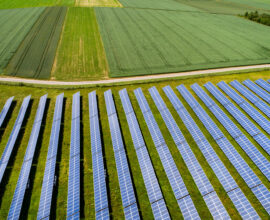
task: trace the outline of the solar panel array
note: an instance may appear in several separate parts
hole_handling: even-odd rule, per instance
[[[250,158],[257,166],[266,177],[270,180],[270,164],[268,161],[260,152],[241,131],[231,120],[214,101],[206,94],[198,84],[193,84],[191,87],[198,96],[210,110],[225,128],[239,145],[246,153]]]
[[[0,113],[0,129],[2,125],[9,110],[14,97],[12,97],[8,99],[5,104],[1,112]]]
[[[8,215],[8,219],[19,219],[23,202],[26,189],[29,179],[30,172],[34,155],[41,125],[43,118],[45,107],[46,105],[47,95],[43,95],[40,99],[39,105],[36,114],[31,134],[25,154],[23,163],[19,177],[13,197],[12,201]]]
[[[27,109],[31,98],[31,96],[26,96],[28,97],[24,98],[23,102],[20,109],[16,120],[14,126],[7,143],[3,153],[2,154],[0,162],[0,183],[1,183],[7,166],[9,162],[11,154],[12,154],[18,135],[22,125],[25,115]]]
[[[73,95],[72,108],[71,134],[70,150],[69,167],[68,189],[67,206],[67,219],[80,219],[80,92],[78,92]]]
[[[270,93],[270,84],[264,80],[263,79],[259,79],[254,82],[264,89]]]
[[[56,160],[58,148],[59,136],[60,132],[61,120],[62,116],[63,102],[64,94],[61,94],[57,97],[54,111],[54,115],[49,144],[48,150],[45,170],[43,178],[43,182],[42,187],[38,212],[37,219],[41,220],[42,219],[48,218],[50,217],[51,205],[55,180],[55,172]]]
[[[241,156],[223,133],[197,101],[185,87],[186,86],[182,85],[177,87],[178,90],[200,120],[224,153],[244,180],[248,186],[253,192],[257,198],[261,203],[268,213],[270,213],[270,191],[264,186],[260,180],[245,161]]]
[[[231,82],[230,83],[231,87],[232,86],[238,91],[251,102],[267,116],[270,118],[270,109],[268,105],[262,100],[257,96],[254,94],[244,86],[236,80],[235,80]]]
[[[171,219],[165,203],[154,169],[147,149],[136,117],[131,103],[128,95],[126,89],[124,89],[119,91],[119,93],[128,124],[137,156],[141,170],[148,196],[152,209],[155,219]]]
[[[117,115],[113,99],[111,90],[107,90],[104,94],[106,106],[110,129],[113,148],[114,150],[115,159],[119,182],[123,208],[126,219],[138,219],[140,218],[135,195],[132,182],[128,163],[123,142]]]
[[[222,81],[217,84],[220,89],[221,89],[231,98],[255,121],[259,124],[261,128],[263,128],[269,135],[270,133],[270,121],[265,117],[250,104],[238,94],[227,84],[223,81]]]
[[[109,219],[109,210],[107,194],[106,181],[106,172],[104,166],[101,138],[99,120],[98,107],[97,103],[96,90],[88,94],[89,106],[90,131],[91,139],[92,164],[93,170],[93,176],[95,204],[95,215],[97,219]]]
[[[241,125],[253,138],[270,156],[270,148],[267,146],[270,146],[270,140],[241,112],[228,98],[215,87],[212,83],[208,82],[208,83],[204,85],[211,94],[225,107],[228,111]]]
[[[136,97],[138,102],[144,118],[149,130],[154,143],[169,181],[175,197],[177,201],[181,211],[184,219],[200,219],[200,218],[187,189],[180,174],[172,156],[156,121],[153,115],[146,99],[141,89],[139,88],[134,91]]]
[[[169,110],[162,99],[155,87],[149,89],[150,94],[156,105],[169,131],[189,170],[201,194],[213,217],[217,219],[217,218],[225,218],[223,219],[230,218],[225,208],[221,202],[214,189],[212,185],[205,174],[202,168],[188,144],[186,140],[172,116]]]
[[[203,154],[205,158],[217,177],[233,203],[243,219],[249,219],[260,218],[256,212],[233,178],[216,153],[208,141],[195,122],[186,109],[182,103],[170,87],[166,85],[163,90],[173,105],[175,109],[185,125]]]
[[[250,80],[246,80],[242,82],[244,83],[243,84],[246,86],[255,93],[261,98],[267,102],[269,105],[270,103],[270,94],[261,88],[253,82]]]

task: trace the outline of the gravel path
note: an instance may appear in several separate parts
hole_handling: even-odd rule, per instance
[[[26,79],[22,78],[8,77],[0,77],[0,82],[13,82],[30,84],[49,85],[57,85],[70,86],[85,85],[106,84],[116,83],[123,82],[140,81],[152,79],[160,79],[176,77],[185,76],[201,75],[205,74],[218,73],[232,71],[236,71],[253,69],[266,68],[270,68],[270,64],[265,64],[263,65],[258,65],[246,66],[234,67],[224,68],[214,69],[202,70],[186,72],[172,73],[162,74],[152,75],[142,76],[132,77],[116,78],[112,78],[107,80],[93,81],[84,81],[68,82],[62,81],[44,80]]]

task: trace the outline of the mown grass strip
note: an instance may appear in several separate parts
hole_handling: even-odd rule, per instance
[[[95,15],[94,8],[83,8],[75,7],[73,8],[69,8],[66,19],[63,32],[52,72],[52,78],[59,80],[90,80],[103,79],[107,78],[108,72],[108,66],[106,58]]]

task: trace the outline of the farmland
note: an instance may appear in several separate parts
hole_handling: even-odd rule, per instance
[[[6,72],[8,75],[25,77],[38,78],[49,78],[54,60],[55,55],[62,28],[66,13],[66,8],[62,7],[53,7],[51,8],[47,8],[35,24],[22,43],[11,60],[7,68]]]
[[[121,5],[118,0],[75,0],[75,6],[88,7],[120,7]]]
[[[0,0],[0,9],[11,8],[21,8],[32,7],[51,6],[57,6],[66,5],[66,6],[70,5],[70,6],[74,5],[74,0],[29,0],[25,1],[19,0],[11,0],[13,1],[7,0]]]
[[[0,24],[1,28],[0,41],[0,71],[1,73],[8,63],[8,62],[13,55],[20,44],[28,33],[32,26],[38,18],[40,14],[44,11],[44,8],[35,8],[33,9],[26,9],[4,10],[0,10]]]
[[[212,68],[260,63],[269,63],[270,47],[270,31],[268,27],[256,24],[233,16],[191,12],[187,13],[180,13],[171,11],[130,9],[126,8],[121,9],[113,8],[98,8],[95,9],[110,69],[110,76],[115,77],[150,74]]]
[[[248,79],[255,80],[259,78],[269,79],[269,71],[265,72],[254,72],[250,73],[198,78],[194,79],[167,81],[155,83],[79,89],[64,89],[21,87],[1,85],[0,90],[1,95],[0,104],[0,110],[3,107],[5,100],[11,96],[15,95],[16,102],[6,126],[0,130],[0,154],[2,154],[18,113],[23,98],[32,93],[32,102],[27,119],[23,126],[12,160],[8,167],[8,172],[3,189],[1,186],[0,218],[4,220],[7,216],[26,149],[38,104],[38,99],[47,92],[49,96],[49,102],[42,125],[42,138],[39,139],[30,180],[30,188],[27,195],[29,201],[24,204],[23,218],[35,219],[37,215],[42,182],[47,154],[55,101],[57,95],[64,92],[66,99],[64,106],[63,120],[57,162],[57,182],[56,199],[53,205],[52,216],[58,219],[64,219],[66,215],[68,171],[70,142],[72,94],[81,91],[82,101],[81,136],[82,140],[81,155],[83,179],[82,186],[82,196],[81,217],[87,219],[94,219],[93,173],[91,156],[87,93],[97,90],[100,121],[102,132],[103,145],[110,199],[111,217],[119,220],[124,217],[116,171],[115,163],[103,93],[108,89],[112,89],[128,158],[130,163],[131,173],[134,179],[134,186],[137,190],[136,194],[142,218],[147,219],[153,219],[153,215],[151,210],[139,165],[129,130],[118,91],[126,87],[137,117],[162,191],[172,219],[181,219],[181,214],[162,165],[133,92],[134,89],[141,87],[147,99],[172,155],[202,219],[212,218],[178,150],[148,91],[151,86],[156,86],[176,121],[206,173],[226,208],[233,219],[240,219],[239,214],[231,202],[191,136],[162,90],[163,86],[170,85],[184,104],[219,156],[253,205],[261,218],[267,218],[267,214],[246,184],[235,169],[197,117],[175,88],[177,85],[184,84],[191,92],[190,85],[197,82],[201,85],[209,81],[216,83],[222,80],[229,82],[233,79],[243,80]],[[214,117],[201,101],[199,102],[214,120],[229,140],[266,186],[270,190],[270,185],[266,178],[248,157],[219,122]],[[251,142],[270,160],[269,155],[262,151],[260,146],[253,141]],[[238,126],[251,140],[253,138],[239,126]],[[236,120],[229,116],[236,124]],[[197,96],[192,92],[198,101]]]
[[[67,17],[63,31],[54,66],[52,73],[52,77],[58,80],[71,80],[70,76],[74,80],[86,80],[103,79],[108,77],[108,65],[106,59],[105,53],[95,17],[94,8],[82,8],[76,7],[68,9]]]

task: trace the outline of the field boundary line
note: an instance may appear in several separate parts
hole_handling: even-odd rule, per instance
[[[253,65],[245,66],[231,67],[221,68],[202,70],[191,71],[185,72],[171,73],[152,75],[141,76],[131,77],[111,78],[106,80],[84,81],[74,81],[76,82],[68,81],[42,80],[32,79],[26,79],[24,78],[0,76],[0,84],[7,83],[32,84],[36,85],[59,86],[76,86],[99,85],[104,85],[109,84],[122,83],[143,82],[148,81],[150,82],[156,80],[168,80],[174,78],[179,78],[186,77],[210,75],[227,73],[229,74],[232,72],[249,70],[247,71],[270,70],[270,64],[264,64],[262,65]]]

